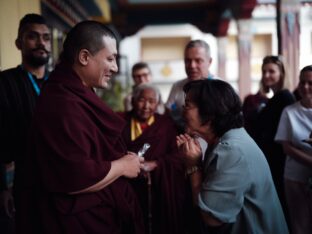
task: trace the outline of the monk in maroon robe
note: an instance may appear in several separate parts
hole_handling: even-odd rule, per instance
[[[169,115],[160,115],[156,113],[160,95],[156,87],[149,84],[141,84],[134,90],[132,103],[133,107],[133,111],[121,114],[127,122],[123,135],[127,145],[128,150],[136,152],[146,143],[150,143],[150,148],[146,151],[143,171],[139,177],[131,181],[134,188],[139,198],[145,219],[145,233],[162,234],[178,234],[185,233],[185,221],[184,217],[186,217],[184,206],[186,204],[185,197],[185,177],[184,170],[180,156],[177,151],[176,142],[175,138],[177,134],[177,130]],[[148,186],[148,173],[150,174],[151,184]]]
[[[64,43],[64,48],[60,63],[52,73],[44,88],[44,92],[39,98],[37,107],[34,117],[31,140],[32,172],[35,176],[31,182],[35,191],[37,201],[34,206],[38,211],[40,220],[38,224],[42,227],[41,234],[96,234],[130,234],[143,233],[143,218],[137,198],[128,180],[138,175],[143,161],[134,153],[127,153],[126,147],[121,137],[121,130],[125,123],[122,119],[103,103],[93,91],[93,87],[104,88],[111,77],[117,70],[116,58],[117,52],[115,38],[110,30],[99,23],[94,21],[85,21],[76,25],[69,33]]]

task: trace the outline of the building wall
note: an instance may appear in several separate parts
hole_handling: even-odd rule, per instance
[[[263,57],[267,55],[277,55],[278,50],[276,18],[276,10],[274,5],[270,4],[259,5],[254,9],[251,24],[253,36],[251,44],[251,72],[250,77],[251,81],[250,93],[256,93],[259,88],[259,82],[261,78],[261,66]],[[200,38],[206,40],[211,46],[213,62],[211,68],[212,74],[218,74],[217,67],[217,49],[216,38],[210,35],[204,34],[194,27],[190,25],[177,25],[175,26],[149,26],[145,27],[135,35],[127,38],[121,42],[120,53],[126,57],[128,62],[128,66],[129,70],[135,62],[140,61],[145,58],[145,49],[142,42],[146,38],[153,39],[156,46],[158,38],[183,38],[188,37],[192,39]],[[312,63],[312,8],[311,4],[306,4],[301,6],[300,17],[300,68]],[[226,50],[226,66],[225,79],[230,82],[235,89],[239,92],[238,87],[238,68],[239,64],[237,56],[237,26],[236,21],[232,20],[229,27],[227,40],[228,44]],[[154,70],[154,77],[156,85],[160,88],[165,100],[169,92],[172,83],[177,80],[185,77],[183,59],[173,61],[172,59],[170,64],[173,69],[178,72],[177,75],[170,77],[164,83],[164,78],[159,73],[159,67],[168,63],[167,56],[163,56],[163,61],[159,60],[157,62],[148,60],[149,56],[146,61],[150,64]],[[290,79],[295,79],[296,84],[299,78],[288,77]],[[129,84],[130,77],[125,74]],[[159,51],[155,47],[154,51]],[[175,54],[176,47],[173,52]]]
[[[20,53],[15,45],[15,40],[17,36],[17,33],[19,21],[25,14],[30,13],[40,13],[40,0],[1,0],[0,3],[0,69],[2,70],[13,67],[21,63],[21,58]]]
[[[214,74],[216,74],[217,62],[217,41],[212,35],[203,33],[191,24],[184,24],[182,25],[169,25],[147,26],[143,28],[136,34],[121,41],[120,46],[120,54],[124,57],[126,57],[128,62],[127,71],[122,71],[123,75],[119,76],[120,81],[131,85],[131,76],[130,72],[133,65],[137,62],[142,60],[148,63],[152,71],[153,77],[153,81],[160,89],[164,101],[166,101],[170,91],[172,83],[186,77],[184,66],[184,48],[187,42],[192,39],[203,39],[210,45],[211,51],[211,55],[213,60],[210,71]],[[122,81],[126,78],[127,82]]]
[[[259,5],[253,10],[252,26],[253,38],[252,42],[251,75],[252,83],[251,92],[256,93],[259,88],[259,82],[261,78],[261,70],[262,58],[266,55],[277,55],[278,48],[276,20],[276,10],[274,5]],[[300,49],[299,60],[300,58],[299,67],[300,69],[307,65],[312,64],[312,8],[311,4],[303,4],[300,10]],[[237,59],[230,55],[227,59],[227,76],[235,88],[237,80],[232,77],[238,77],[238,68],[237,70],[238,63]],[[237,35],[236,23],[232,21],[228,32],[231,39]],[[236,44],[231,42],[228,46],[228,52],[236,48]],[[292,77],[286,76],[287,79],[295,80],[295,84],[299,82],[299,77]],[[286,84],[290,82],[287,80]],[[287,67],[286,72],[287,74]]]
[[[251,59],[250,63],[251,67],[251,72],[250,76],[251,82],[250,92],[255,94],[258,90],[261,77],[261,70],[262,60],[264,56],[269,55],[277,55],[277,31],[275,18],[276,14],[275,5],[259,5],[254,9],[253,13],[251,25],[252,35],[253,35],[251,43]],[[227,79],[238,92],[238,69],[239,63],[237,55],[237,26],[236,22],[232,20],[229,27],[228,34],[228,44],[227,49],[230,53],[226,53],[226,75]]]
[[[300,17],[301,26],[300,30],[300,54],[299,67],[301,70],[304,66],[311,65],[312,65],[312,6],[308,4],[301,8]]]

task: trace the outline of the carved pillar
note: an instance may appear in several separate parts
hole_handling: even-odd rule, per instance
[[[226,52],[227,44],[228,40],[227,37],[227,33],[229,26],[230,20],[232,16],[231,11],[228,9],[224,11],[219,20],[216,36],[217,40],[218,52],[218,59],[217,57],[218,63],[218,68],[217,74],[220,78],[225,80],[227,79],[226,74],[226,59],[227,61]]]
[[[219,37],[217,38],[218,54],[218,77],[220,77],[222,79],[226,80],[226,55],[227,41],[227,37],[223,36],[225,37]]]
[[[251,58],[251,42],[252,38],[251,27],[251,20],[249,19],[238,19],[237,22],[238,33],[237,37],[238,49],[238,53],[239,75],[238,82],[239,94],[242,100],[248,93],[249,95],[251,88],[251,68],[250,64]]]
[[[298,83],[299,69],[299,54],[300,18],[300,0],[277,0],[277,25],[279,41],[279,46],[278,51],[283,57],[285,65],[287,77],[286,81],[287,81],[286,85],[291,91],[296,87]]]

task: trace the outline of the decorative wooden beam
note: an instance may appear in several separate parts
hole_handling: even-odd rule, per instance
[[[283,56],[283,61],[287,70],[287,78],[288,84],[285,85],[292,90],[297,86],[299,78],[299,65],[300,31],[300,16],[299,18],[300,10],[300,0],[277,0],[277,13],[278,11],[277,19],[278,41],[278,53]]]
[[[95,2],[102,13],[101,16],[92,16],[92,19],[96,20],[103,23],[110,23],[112,21],[111,18],[111,9],[110,4],[108,0],[95,0]]]

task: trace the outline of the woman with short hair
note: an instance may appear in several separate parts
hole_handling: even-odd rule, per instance
[[[194,202],[200,209],[202,220],[202,233],[252,233],[281,234],[288,233],[287,227],[278,197],[272,179],[269,167],[262,152],[243,127],[243,119],[240,99],[231,86],[226,82],[219,80],[201,80],[189,82],[184,88],[186,95],[184,113],[188,133],[177,136],[177,143],[180,150],[184,155],[188,173],[191,181]],[[206,140],[209,146],[205,154],[204,162],[201,158],[201,149],[196,137],[200,137]]]

